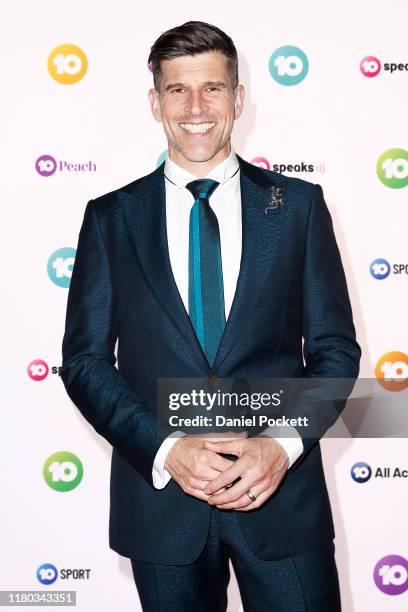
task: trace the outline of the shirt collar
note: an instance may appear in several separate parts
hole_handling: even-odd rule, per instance
[[[220,184],[225,182],[231,178],[237,171],[239,167],[239,163],[234,149],[231,147],[230,155],[216,166],[207,174],[205,178],[210,178],[219,182]],[[193,180],[197,180],[197,177],[180,166],[168,157],[165,159],[164,175],[174,184],[179,188],[185,187],[185,185]]]

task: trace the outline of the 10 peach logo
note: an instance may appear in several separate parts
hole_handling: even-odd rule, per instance
[[[377,175],[381,182],[387,187],[395,189],[406,187],[408,184],[408,151],[400,148],[394,148],[386,151],[380,156],[377,162]]]
[[[71,44],[64,44],[58,46],[52,50],[48,58],[48,69],[49,73],[53,79],[62,84],[74,84],[81,80],[85,74],[88,66],[87,62],[87,58],[84,52],[78,46]]]

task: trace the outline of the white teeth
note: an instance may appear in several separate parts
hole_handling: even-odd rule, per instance
[[[212,128],[215,124],[216,123],[202,123],[200,124],[180,124],[182,128],[192,133],[203,133],[207,131]]]

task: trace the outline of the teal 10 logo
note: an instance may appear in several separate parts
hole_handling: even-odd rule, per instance
[[[67,288],[69,287],[72,274],[72,271],[75,259],[76,249],[69,247],[64,247],[53,252],[48,261],[47,266],[47,270],[50,280],[60,287]]]
[[[66,451],[60,451],[53,454],[45,461],[43,469],[43,475],[46,482],[51,488],[57,491],[64,492],[70,491],[78,486],[82,479],[83,475],[83,467],[79,458],[73,453]]]
[[[386,151],[380,156],[377,162],[377,175],[381,182],[387,187],[395,189],[406,187],[408,184],[408,151],[398,148],[394,148]]]
[[[301,49],[295,46],[287,45],[279,48],[272,53],[269,60],[269,71],[273,79],[283,86],[291,86],[296,85],[302,81],[307,76],[309,65],[307,57]]]

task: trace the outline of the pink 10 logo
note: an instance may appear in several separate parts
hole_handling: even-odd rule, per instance
[[[379,59],[373,56],[367,56],[362,59],[360,63],[360,70],[363,75],[370,78],[374,77],[378,75],[381,69],[381,63]]]
[[[264,169],[270,170],[270,165],[267,159],[263,157],[256,157],[252,159],[250,163]]]
[[[28,364],[27,368],[27,372],[30,378],[35,381],[42,381],[47,377],[49,370],[47,363],[41,359],[35,359]]]

